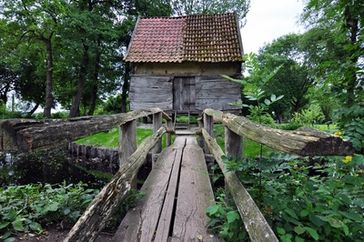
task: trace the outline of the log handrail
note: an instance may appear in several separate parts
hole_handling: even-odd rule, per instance
[[[148,153],[158,142],[166,131],[165,127],[161,127],[157,132],[143,141],[136,150],[126,161],[122,163],[118,172],[114,175],[112,179],[101,191],[90,204],[82,216],[78,220],[64,240],[64,242],[72,242],[93,241],[97,238],[98,234],[104,227],[106,223],[121,203],[126,197],[132,187],[132,183],[139,169],[145,161]]]
[[[343,140],[339,137],[332,136],[320,131],[289,131],[271,128],[260,124],[255,123],[244,117],[211,109],[206,109],[203,114],[212,117],[214,122],[220,122],[225,126],[238,135],[242,136],[267,146],[273,149],[289,153],[291,153],[303,156],[324,155],[351,155],[355,153],[351,143]]]
[[[0,150],[14,150],[22,152],[31,152],[40,149],[50,149],[62,145],[66,145],[72,140],[98,132],[105,131],[131,121],[144,117],[158,113],[162,113],[163,118],[170,122],[171,118],[159,108],[150,108],[148,109],[136,110],[130,112],[110,115],[94,116],[89,116],[74,118],[66,120],[42,120],[42,121],[27,119],[10,119],[0,121],[0,131],[1,145]]]
[[[212,138],[208,132],[204,129],[202,129],[202,134],[204,138],[205,143],[213,155],[224,175],[227,187],[230,191],[232,197],[237,207],[247,232],[248,232],[251,241],[264,241],[273,242],[279,241],[269,225],[252,198],[248,192],[245,188],[240,182],[238,178],[234,172],[227,171],[223,162],[222,157],[224,153],[219,146],[214,138]]]

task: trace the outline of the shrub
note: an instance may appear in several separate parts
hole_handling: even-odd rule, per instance
[[[62,221],[70,224],[74,223],[79,217],[98,192],[97,189],[88,189],[84,183],[66,185],[65,183],[61,185],[53,186],[48,184],[44,185],[38,184],[32,184],[20,186],[10,186],[6,188],[0,188],[0,231],[2,235],[0,239],[4,240],[6,239],[11,240],[11,235],[20,232],[30,231],[41,234],[43,230],[42,226]]]

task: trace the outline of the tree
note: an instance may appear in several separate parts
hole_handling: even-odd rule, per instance
[[[19,29],[22,33],[20,37],[22,40],[35,41],[42,43],[46,51],[46,80],[44,114],[45,117],[50,117],[54,100],[53,99],[53,43],[55,34],[57,31],[58,24],[63,13],[65,10],[66,4],[63,0],[43,1],[39,2],[34,0],[27,1],[16,0],[12,1],[3,1],[4,15],[11,24],[18,25]]]
[[[171,0],[171,5],[175,13],[179,15],[203,14],[213,14],[217,13],[236,12],[239,18],[239,20],[243,20],[248,12],[250,4],[250,0],[231,0],[231,1],[213,0],[207,1],[203,0]]]

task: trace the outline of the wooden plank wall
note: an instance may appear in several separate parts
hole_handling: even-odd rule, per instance
[[[212,108],[218,110],[226,110],[239,109],[239,108],[228,104],[233,103],[239,101],[241,97],[241,89],[240,85],[227,80],[220,76],[197,76],[196,79],[196,109],[202,111],[207,108]]]
[[[185,89],[195,88],[195,90],[185,90],[180,93],[185,95],[190,94],[189,98],[185,97],[186,100],[192,99],[187,103],[191,103],[191,106],[185,106],[177,102],[182,98],[177,98],[174,105],[173,95],[175,95],[173,89],[173,76],[159,76],[133,75],[131,78],[130,91],[131,109],[133,110],[154,107],[158,107],[164,110],[170,110],[183,108],[183,110],[198,111],[202,111],[207,108],[210,108],[218,110],[235,110],[240,108],[228,104],[239,101],[241,96],[241,90],[240,85],[227,80],[220,76],[200,76],[185,78],[178,78],[184,81],[188,81],[191,83],[180,83],[180,86]],[[191,78],[195,78],[195,82],[192,81]]]
[[[135,75],[131,76],[130,89],[130,104],[131,110],[143,109],[153,107],[158,107],[164,110],[172,110],[173,104],[173,92],[172,77],[166,76],[149,76]]]

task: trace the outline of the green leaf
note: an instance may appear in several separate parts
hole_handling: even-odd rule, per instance
[[[283,235],[286,233],[285,229],[281,227],[277,227],[277,230],[278,234]]]
[[[219,209],[220,206],[218,205],[214,205],[209,207],[208,206],[207,211],[206,209],[208,215],[211,216],[212,216],[218,213]]]
[[[240,216],[239,215],[236,211],[231,211],[226,214],[226,215],[228,223],[231,223],[239,219]]]
[[[14,242],[15,240],[15,238],[14,237],[11,237],[7,238],[3,241],[6,242]]]
[[[23,220],[17,219],[16,220],[12,222],[12,223],[14,230],[22,232],[25,231],[25,228],[22,221]]]
[[[11,222],[2,222],[4,223],[0,223],[0,229],[6,228],[10,223]]]
[[[305,217],[310,213],[308,211],[304,209],[304,210],[301,211],[300,214],[301,217]]]
[[[46,210],[51,211],[57,211],[59,207],[59,203],[58,202],[54,202],[52,203],[46,207]]]
[[[271,101],[267,99],[265,99],[264,102],[268,107],[271,103]]]
[[[319,238],[319,236],[316,230],[312,228],[308,227],[304,227],[304,228],[310,235],[314,240],[318,240]]]
[[[43,231],[42,227],[39,223],[35,222],[31,222],[29,225],[30,229],[39,233]]]
[[[300,226],[296,226],[294,229],[295,232],[299,235],[303,234],[305,231],[305,229],[304,228]]]

